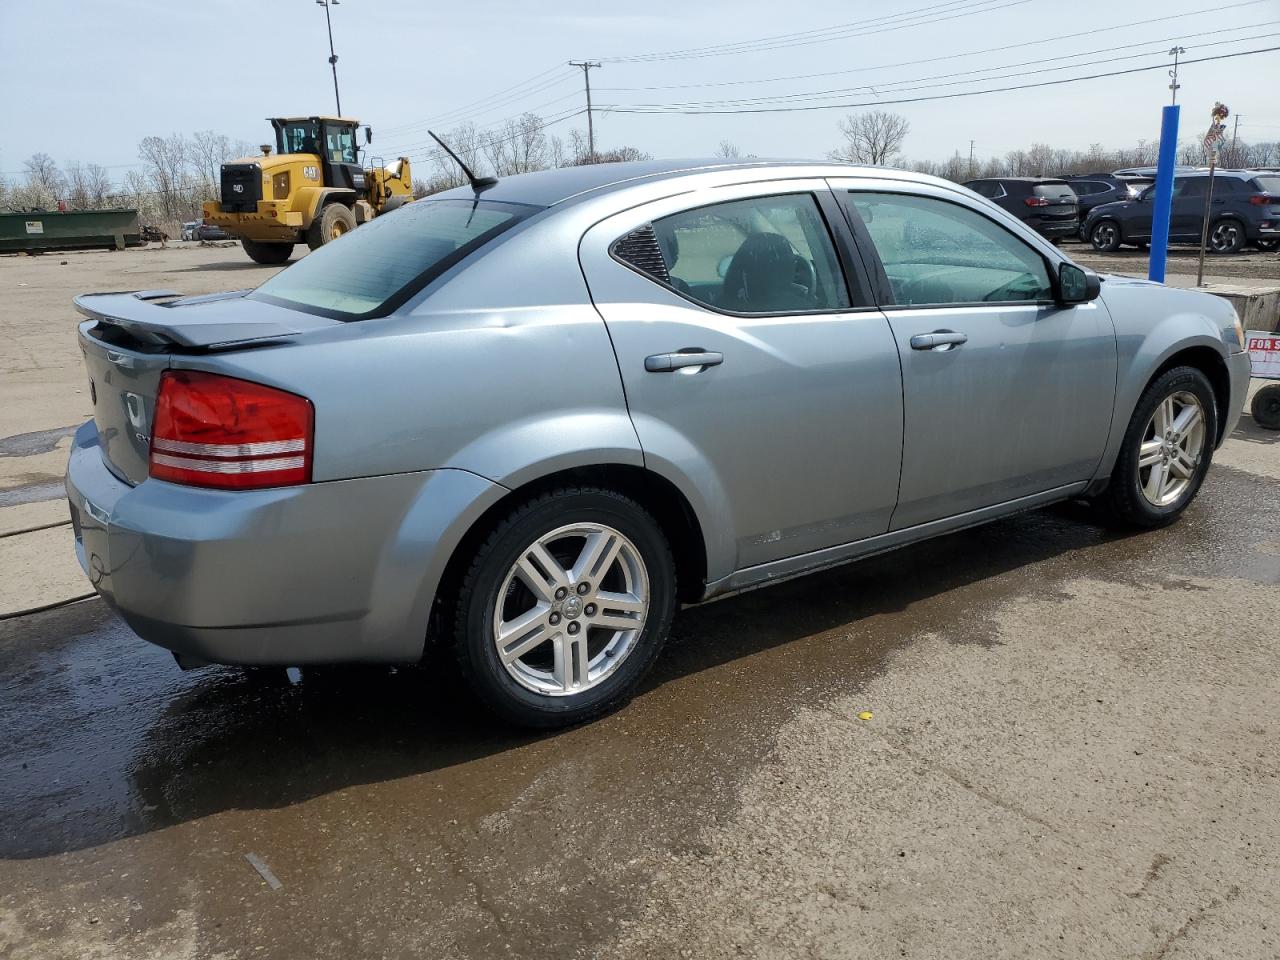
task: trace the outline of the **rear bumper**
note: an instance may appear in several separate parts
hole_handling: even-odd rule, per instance
[[[1036,221],[1031,224],[1042,236],[1051,237],[1074,235],[1080,230],[1081,222],[1078,217],[1068,220]]]
[[[221,663],[290,665],[329,662],[412,662],[421,657],[431,605],[447,560],[466,530],[506,489],[462,470],[436,470],[257,491],[208,491],[148,479],[134,488],[118,479],[102,462],[96,427],[90,421],[76,433],[66,477],[80,563],[93,586],[143,639],[198,660]]]

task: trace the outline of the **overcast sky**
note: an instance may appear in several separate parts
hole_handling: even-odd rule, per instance
[[[875,103],[1110,72],[1161,63],[1177,37],[1189,60],[1280,45],[1280,0],[1230,1],[1212,11],[1200,0],[1076,0],[888,0],[873,5],[834,0],[782,3],[777,0],[653,0],[624,6],[644,12],[612,13],[625,5],[586,1],[415,3],[398,0],[341,0],[332,13],[344,113],[373,124],[378,155],[427,153],[426,123],[441,131],[466,118],[485,128],[528,109],[549,119],[582,106],[582,75],[564,62],[589,58],[604,62],[592,73],[599,147],[634,145],[656,156],[709,156],[724,138],[759,156],[822,156],[839,142],[836,121],[851,108],[747,114],[654,115],[618,112],[609,106],[748,101],[737,106],[800,106]],[[32,151],[44,150],[61,163],[76,160],[108,164],[116,178],[137,161],[137,142],[146,135],[211,129],[256,144],[269,138],[266,116],[334,111],[324,11],[312,0],[0,0],[0,170],[12,177]],[[1114,147],[1156,138],[1169,80],[1162,69],[1022,91],[891,105],[912,124],[905,151],[912,158],[942,159],[975,140],[979,158],[1042,142],[1081,149],[1096,141]],[[1180,74],[1184,140],[1200,134],[1215,98],[1242,116],[1240,134],[1247,139],[1280,140],[1280,51],[1185,66]],[[624,60],[781,36],[746,52],[702,51],[702,55]],[[547,129],[561,135],[585,122],[579,115]]]

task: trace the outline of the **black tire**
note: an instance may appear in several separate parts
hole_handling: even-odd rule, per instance
[[[1213,389],[1205,374],[1194,367],[1180,366],[1167,371],[1150,384],[1139,399],[1125,433],[1120,451],[1107,488],[1095,503],[1112,519],[1124,526],[1148,529],[1164,526],[1174,521],[1195,497],[1209,468],[1217,435],[1218,417]],[[1199,460],[1185,489],[1174,502],[1159,507],[1146,498],[1140,486],[1138,463],[1139,453],[1146,429],[1158,406],[1167,398],[1181,392],[1191,393],[1199,401],[1204,415],[1204,440]]]
[[[1211,227],[1208,242],[1209,249],[1215,254],[1228,255],[1239,253],[1245,246],[1248,241],[1244,224],[1235,218],[1226,217],[1214,222]]]
[[[1100,252],[1114,252],[1120,248],[1122,241],[1122,235],[1120,226],[1115,220],[1105,219],[1097,222],[1091,227],[1089,240],[1094,249]]]
[[[449,631],[460,670],[477,697],[504,720],[519,726],[538,729],[561,728],[594,719],[625,704],[655,661],[665,641],[676,604],[675,568],[668,542],[653,517],[634,501],[611,490],[587,487],[564,487],[551,490],[514,507],[487,534],[459,581],[449,617]],[[532,691],[512,677],[500,660],[493,638],[495,609],[509,571],[530,545],[549,532],[570,523],[601,523],[619,532],[633,544],[644,565],[649,587],[649,604],[645,623],[624,661],[596,685],[578,694],[554,695]]]
[[[1280,430],[1280,383],[1263,387],[1256,393],[1251,403],[1250,411],[1253,418],[1258,425],[1271,430]]]
[[[241,243],[246,254],[257,263],[265,265],[279,265],[287,262],[293,254],[294,243],[282,243],[257,241],[242,237]]]
[[[1271,252],[1280,249],[1280,239],[1263,239],[1254,242],[1257,249],[1263,252]]]
[[[306,233],[306,241],[309,248],[313,250],[354,229],[357,224],[353,211],[342,203],[334,202],[323,207],[320,216],[314,219]]]

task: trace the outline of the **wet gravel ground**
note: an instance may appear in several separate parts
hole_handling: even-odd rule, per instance
[[[1174,528],[1136,536],[1113,533],[1075,504],[1031,513],[854,565],[682,612],[653,678],[627,709],[589,726],[545,737],[511,733],[478,712],[441,669],[327,669],[249,674],[221,667],[181,674],[167,653],[141,642],[98,601],[0,623],[0,955],[6,958],[519,957],[1267,957],[1280,955],[1275,919],[1280,882],[1280,715],[1280,443],[1245,420],[1189,513]]]

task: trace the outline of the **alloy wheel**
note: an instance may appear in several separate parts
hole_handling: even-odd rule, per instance
[[[1232,221],[1225,221],[1213,226],[1210,237],[1210,245],[1214,252],[1220,253],[1231,252],[1235,250],[1241,245],[1240,226]]]
[[[527,689],[543,695],[564,696],[580,694],[606,681],[632,652],[643,629],[649,607],[649,576],[637,547],[617,530],[601,523],[575,523],[552,530],[525,548],[510,568],[499,590],[493,616],[493,641],[500,661],[511,678]]]
[[[1144,431],[1137,462],[1138,484],[1146,500],[1154,506],[1163,507],[1176,503],[1190,487],[1204,451],[1205,439],[1205,419],[1200,400],[1190,392],[1179,391],[1165,398],[1156,408]]]
[[[1095,248],[1100,250],[1112,248],[1118,239],[1118,228],[1110,222],[1103,222],[1095,227],[1093,233],[1093,244]]]

